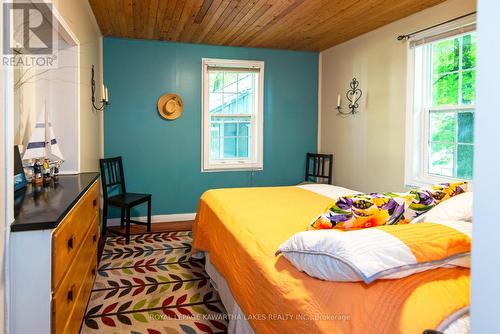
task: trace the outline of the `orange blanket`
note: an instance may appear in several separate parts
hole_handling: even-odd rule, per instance
[[[193,251],[208,251],[215,268],[224,276],[235,298],[257,333],[356,333],[365,334],[390,333],[421,334],[424,329],[435,328],[450,315],[469,304],[470,300],[469,287],[470,283],[469,270],[462,268],[432,270],[397,280],[381,280],[371,284],[322,281],[301,273],[284,258],[273,256],[278,246],[295,233],[306,229],[309,223],[331,203],[331,199],[297,187],[278,187],[274,188],[250,188],[211,190],[205,193],[200,200],[194,231]]]

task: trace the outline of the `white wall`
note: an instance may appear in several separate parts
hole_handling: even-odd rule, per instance
[[[406,56],[407,48],[405,43],[396,40],[396,36],[417,30],[475,11],[475,0],[450,0],[390,24],[322,52],[321,51],[320,108],[320,152],[325,153],[334,153],[334,182],[338,185],[366,192],[373,191],[400,191],[404,189],[405,115],[406,109],[406,75],[407,69]],[[336,115],[337,94],[341,94],[345,108],[345,93],[353,76],[359,80],[363,95],[360,101],[360,114],[343,118]]]
[[[474,187],[475,195],[474,212],[472,266],[472,334],[500,333],[500,318],[498,314],[500,303],[500,290],[498,286],[498,279],[500,275],[500,219],[498,215],[500,196],[500,179],[498,175],[500,164],[500,150],[498,144],[500,140],[500,114],[498,106],[500,69],[498,64],[500,52],[500,47],[498,43],[498,34],[500,30],[500,2],[491,0],[480,0],[478,10],[478,25],[477,110],[475,124]]]
[[[60,42],[61,48],[58,53],[58,68],[48,71],[40,71],[40,74],[33,74],[37,70],[30,69],[30,75],[24,75],[30,80],[23,80],[23,85],[15,89],[15,144],[26,144],[36,121],[36,116],[45,103],[50,111],[56,137],[65,160],[60,172],[98,171],[98,159],[102,157],[103,149],[102,134],[103,124],[102,112],[95,111],[91,104],[91,65],[95,65],[96,74],[97,100],[101,100],[102,70],[102,36],[87,0],[59,0],[52,3],[80,43],[79,53],[80,59],[80,79],[74,69],[78,65],[75,54],[76,48],[64,46],[64,42]],[[15,70],[15,74],[18,79],[26,70]],[[80,98],[75,106],[74,102],[80,93]],[[80,107],[80,115],[77,114]]]
[[[44,109],[47,109],[58,144],[64,158],[64,162],[60,169],[61,173],[76,173],[80,170],[79,139],[79,112],[78,108],[80,103],[78,99],[79,86],[78,77],[78,57],[77,53],[78,49],[76,45],[72,47],[60,42],[60,48],[57,54],[58,60],[57,68],[48,70],[32,68],[26,70],[22,69],[14,70],[16,86],[14,90],[14,144],[23,146],[22,155],[30,140],[36,123],[41,120],[43,122]]]
[[[64,156],[65,162],[61,167],[61,172],[70,172],[79,171],[80,163],[78,133],[79,135],[79,118],[78,109],[80,101],[78,99],[79,82],[78,81],[78,71],[74,71],[78,63],[77,46],[58,51],[58,69],[50,72],[50,95],[49,100],[54,132],[61,152]]]
[[[80,169],[82,172],[89,171],[98,171],[98,160],[103,154],[102,136],[103,122],[102,112],[97,112],[92,108],[91,97],[91,68],[93,63],[95,65],[97,94],[96,101],[101,99],[99,86],[100,88],[102,84],[102,35],[94,17],[93,13],[87,0],[53,0],[54,5],[78,39],[80,43],[80,80],[79,84],[80,96]]]
[[[0,330],[5,333],[4,310],[4,298],[6,270],[5,263],[6,263],[5,258],[6,253],[5,250],[5,239],[9,233],[5,233],[8,224],[6,218],[6,209],[5,211],[7,189],[6,182],[6,169],[7,165],[6,152],[6,132],[2,130],[0,138],[0,219]],[[3,67],[0,67],[0,116],[0,129],[5,129],[5,119],[6,111],[5,113],[4,77],[5,73]],[[3,25],[0,25],[0,36],[3,36]],[[3,11],[0,5],[0,17],[3,17]]]
[[[11,69],[0,66],[0,130],[0,170],[0,333],[8,332],[7,314],[9,298],[9,285],[8,281],[9,269],[8,252],[10,235],[8,231],[13,217],[13,132],[6,129],[12,129],[14,121],[13,112],[13,90],[8,87],[13,87],[14,77]],[[0,20],[3,20],[3,6],[0,6]],[[3,23],[0,27],[0,36],[3,36]]]

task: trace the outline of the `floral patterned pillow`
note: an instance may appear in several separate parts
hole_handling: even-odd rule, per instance
[[[334,205],[329,208],[327,213],[321,215],[314,220],[309,226],[308,230],[329,229],[335,228],[344,229],[351,229],[366,228],[384,225],[405,224],[409,222],[404,216],[405,211],[412,202],[413,197],[405,194],[385,193],[379,194],[375,192],[370,194],[358,194],[339,198]]]
[[[458,182],[456,183],[446,183],[434,185],[430,187],[425,187],[411,190],[407,193],[413,197],[413,201],[405,211],[404,216],[406,220],[410,221],[425,213],[440,203],[456,195],[466,192],[468,188],[468,182]]]

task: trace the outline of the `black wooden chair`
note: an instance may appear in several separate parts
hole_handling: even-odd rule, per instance
[[[104,200],[103,207],[103,222],[102,235],[105,236],[107,231],[107,218],[108,206],[112,206],[120,208],[121,214],[120,224],[122,228],[125,226],[126,231],[124,235],[126,239],[126,245],[130,240],[130,224],[133,223],[147,226],[147,231],[151,232],[151,194],[127,193],[125,183],[122,160],[122,157],[113,157],[115,158],[100,159],[100,167]],[[134,221],[130,219],[130,210],[134,207],[147,201],[147,222]],[[116,232],[110,230],[113,234],[123,235],[122,233]],[[117,194],[109,194],[116,190]]]
[[[305,180],[306,182],[325,183],[325,180],[328,184],[332,184],[333,158],[333,154],[323,154],[307,153],[306,162],[306,167]]]

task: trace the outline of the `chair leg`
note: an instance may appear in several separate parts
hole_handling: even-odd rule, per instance
[[[126,244],[129,244],[130,240],[130,208],[126,208],[126,222],[125,220],[126,228]]]
[[[106,236],[107,228],[107,214],[108,206],[105,202],[103,206],[102,217],[102,223],[101,236],[105,237]]]
[[[149,199],[147,203],[147,231],[150,232],[151,232],[151,199]]]
[[[121,214],[120,227],[122,228],[124,227],[125,219],[125,208],[121,208]]]

